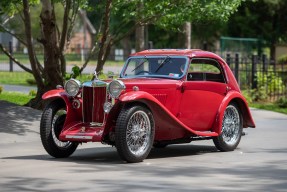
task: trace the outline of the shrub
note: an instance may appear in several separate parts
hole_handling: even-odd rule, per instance
[[[242,93],[249,105],[250,104],[253,102],[252,97],[249,90],[243,90]]]
[[[281,108],[287,108],[287,98],[283,97],[282,97],[278,99],[275,103]]]
[[[257,90],[260,94],[264,92],[266,94],[270,96],[272,93],[276,93],[277,92],[281,93],[285,91],[285,87],[284,83],[282,79],[279,75],[272,71],[269,71],[267,74],[262,72],[257,72],[257,85],[258,89]]]
[[[278,58],[278,63],[281,64],[287,64],[287,55],[283,55]]]
[[[35,97],[37,93],[37,91],[35,90],[30,90],[29,92],[29,96],[31,96]]]
[[[251,97],[252,101],[266,101],[268,98],[268,96],[265,88],[264,87],[260,87],[256,89],[252,89],[250,92]]]

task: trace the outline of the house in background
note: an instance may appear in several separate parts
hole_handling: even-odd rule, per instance
[[[70,38],[70,42],[66,51],[66,53],[74,53],[87,55],[85,54],[92,48],[96,31],[86,14],[86,11],[82,10],[79,11],[79,16],[76,24],[75,24],[71,39]]]

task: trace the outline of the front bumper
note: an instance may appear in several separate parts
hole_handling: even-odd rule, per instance
[[[88,123],[78,122],[74,122],[65,128],[63,130],[59,136],[59,140],[64,141],[87,142],[101,142],[104,130],[104,126],[92,126]]]

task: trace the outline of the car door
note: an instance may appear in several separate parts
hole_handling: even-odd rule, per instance
[[[195,58],[191,60],[188,72],[186,82],[183,83],[182,91],[182,95],[180,107],[179,119],[186,125],[190,127],[195,130],[202,131],[207,131],[211,129],[215,120],[217,112],[221,103],[225,96],[227,91],[227,87],[225,75],[224,71],[220,64],[216,60],[212,59],[202,58]]]

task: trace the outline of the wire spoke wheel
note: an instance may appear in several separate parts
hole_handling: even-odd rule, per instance
[[[231,151],[235,149],[238,145],[241,139],[243,125],[242,127],[242,116],[239,109],[238,108],[236,104],[231,103],[226,107],[223,118],[222,125],[222,130],[221,134],[213,139],[215,146],[221,151]]]
[[[146,151],[147,147],[150,142],[151,127],[149,119],[147,115],[144,111],[138,111],[132,115],[129,120],[127,127],[126,138],[129,150],[134,154],[137,155],[141,155]]]
[[[73,143],[68,141],[67,142],[63,142],[59,140],[59,136],[63,127],[65,120],[66,116],[66,112],[67,113],[65,109],[61,109],[57,111],[52,121],[52,126],[51,124],[52,130],[52,137],[56,145],[60,148],[66,148],[68,147]]]
[[[240,129],[240,118],[239,114],[237,110],[234,106],[228,106],[224,114],[222,130],[222,135],[223,139],[226,143],[230,145],[234,145],[238,139],[239,135],[241,134]]]
[[[133,163],[143,161],[148,155],[151,149],[153,143],[154,135],[154,124],[153,117],[151,113],[146,107],[134,105],[136,106],[124,107],[118,117],[115,131],[116,135],[116,144],[117,150],[121,158],[126,161]]]

